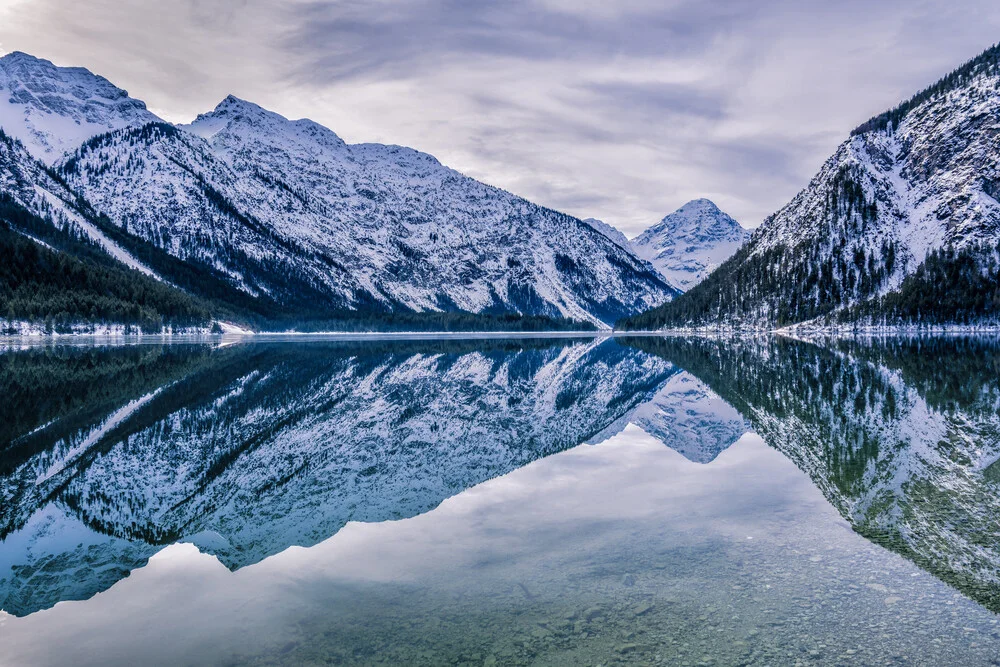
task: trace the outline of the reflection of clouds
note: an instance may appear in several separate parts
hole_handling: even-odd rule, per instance
[[[323,567],[325,563],[336,563],[336,577],[381,581],[448,576],[457,568],[465,568],[499,553],[514,563],[539,561],[564,551],[598,549],[627,522],[647,520],[655,516],[683,533],[695,529],[705,514],[727,517],[751,530],[769,521],[758,516],[763,505],[790,503],[796,494],[811,493],[811,486],[792,485],[772,498],[761,498],[762,487],[751,482],[743,492],[734,480],[755,477],[762,470],[773,470],[793,480],[805,481],[793,466],[764,445],[756,436],[750,435],[709,468],[691,464],[634,425],[597,447],[584,446],[532,463],[508,475],[484,483],[443,502],[440,507],[413,522],[365,524],[351,523],[319,550],[299,550],[298,567]],[[699,511],[691,513],[692,502],[698,503]],[[415,571],[415,561],[423,564]]]
[[[173,120],[188,120],[232,92],[292,117],[310,116],[352,141],[381,141],[409,145],[433,153],[450,166],[554,208],[607,220],[633,235],[689,199],[705,195],[751,226],[789,200],[854,125],[920,88],[994,41],[999,19],[990,2],[976,0],[959,8],[942,0],[879,3],[772,0],[761,2],[635,1],[610,3],[519,0],[502,4],[425,0],[409,2],[213,1],[94,0],[81,13],[67,0],[39,0],[0,10],[0,43],[66,64],[82,64],[109,77]]]
[[[635,588],[666,595],[656,608],[670,614],[692,601],[721,600],[727,615],[762,631],[763,644],[787,635],[787,627],[771,628],[775,608],[799,606],[804,599],[845,589],[803,632],[829,633],[831,646],[856,646],[861,634],[897,612],[883,603],[884,590],[901,591],[924,612],[951,599],[944,585],[853,533],[801,471],[751,433],[707,466],[695,465],[632,425],[598,447],[580,446],[467,490],[417,518],[373,524],[351,523],[335,536],[309,549],[295,547],[232,574],[213,557],[184,544],[167,547],[115,587],[85,602],[69,602],[21,619],[9,619],[4,631],[4,656],[20,664],[133,664],[139,655],[145,664],[214,663],[264,651],[277,655],[292,640],[322,650],[327,637],[361,627],[368,645],[377,627],[402,621],[416,629],[377,636],[386,651],[397,641],[432,645],[440,639],[437,622],[441,614],[453,620],[470,606],[479,616],[471,625],[487,620],[510,632],[510,612],[501,600],[514,600],[515,609],[542,603],[552,618],[562,618],[568,609],[589,607],[595,594],[606,605],[622,591],[621,570],[635,574]],[[992,616],[968,602],[955,599],[956,622],[986,627]],[[903,641],[932,641],[940,628],[921,640],[900,632]],[[730,641],[712,626],[713,641]],[[652,561],[666,565],[654,571],[642,570]],[[866,586],[876,577],[887,585]],[[735,592],[751,583],[752,593]]]
[[[658,544],[669,535],[674,543],[744,540],[748,533],[763,538],[778,533],[789,519],[819,514],[826,522],[839,520],[802,473],[753,435],[723,454],[712,467],[695,466],[633,426],[598,447],[583,446],[543,459],[446,500],[436,510],[412,519],[371,524],[351,522],[335,536],[311,548],[292,547],[257,564],[230,573],[217,559],[188,544],[170,545],[109,590],[83,602],[65,602],[22,619],[10,619],[4,641],[6,654],[21,664],[54,664],[70,658],[85,643],[90,655],[125,664],[129,655],[158,655],[165,665],[191,655],[210,661],[243,641],[253,643],[271,632],[287,633],[286,619],[310,600],[332,598],[345,606],[329,613],[341,613],[371,585],[427,586],[433,590],[480,594],[534,577],[551,569],[586,572],[588,555],[634,542]]]

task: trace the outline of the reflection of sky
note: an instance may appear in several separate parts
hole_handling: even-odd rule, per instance
[[[152,664],[173,664],[186,659],[209,662],[277,647],[288,637],[318,637],[319,630],[375,622],[380,614],[399,611],[371,603],[389,590],[407,619],[441,613],[431,600],[472,601],[500,627],[504,627],[503,601],[522,590],[542,605],[631,594],[668,595],[677,605],[730,604],[734,628],[762,627],[777,633],[754,615],[764,608],[792,608],[816,593],[838,586],[837,605],[824,607],[815,622],[850,644],[872,624],[888,624],[882,631],[904,648],[910,640],[908,632],[893,630],[894,604],[903,601],[930,619],[922,605],[944,605],[961,626],[987,625],[991,616],[904,560],[857,537],[801,471],[751,433],[706,466],[692,463],[634,426],[598,446],[582,446],[544,459],[458,494],[427,514],[403,521],[368,524],[351,523],[333,537],[310,549],[294,548],[233,573],[189,544],[168,547],[128,578],[86,602],[65,602],[23,619],[3,618],[0,628],[6,664]],[[616,593],[623,572],[637,581]],[[734,598],[736,588],[753,590],[753,597]],[[932,633],[918,642],[939,639]]]

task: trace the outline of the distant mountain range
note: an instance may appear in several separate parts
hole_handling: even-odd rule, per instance
[[[187,126],[167,124],[105,79],[80,68],[62,68],[21,52],[0,57],[0,194],[6,203],[5,230],[41,242],[36,230],[47,226],[106,253],[119,263],[181,292],[188,310],[259,327],[470,328],[608,326],[620,318],[669,301],[679,292],[628,247],[615,243],[580,220],[537,205],[444,167],[434,157],[408,148],[375,144],[348,145],[329,129],[308,120],[291,121],[232,95]],[[47,308],[57,327],[83,320],[119,321],[89,307],[99,299],[86,290],[89,275],[78,290],[54,287],[44,267],[57,259],[46,253],[74,253],[67,243],[44,246],[30,284],[45,308],[25,309],[24,276],[7,276],[8,293],[0,292],[0,317],[10,322],[35,318]],[[127,322],[149,329],[190,324],[190,319],[176,317],[157,298],[145,300]]]
[[[649,329],[680,326],[772,327],[790,325],[1000,323],[1000,153],[997,142],[1000,101],[1000,46],[990,49],[899,106],[859,126],[796,197],[762,224],[745,246],[703,282],[673,302],[621,323],[622,328]]]

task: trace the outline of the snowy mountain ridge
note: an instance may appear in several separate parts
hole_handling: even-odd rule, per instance
[[[749,231],[707,199],[698,199],[689,202],[630,241],[620,230],[605,222],[591,217],[583,220],[621,247],[629,250],[652,266],[671,285],[681,291],[687,291],[700,282],[723,262],[734,254],[750,237]]]
[[[578,219],[545,208],[452,171],[431,156],[409,148],[371,144],[348,145],[330,130],[310,120],[292,121],[232,95],[188,125],[169,126],[104,79],[79,68],[61,68],[19,52],[0,59],[4,85],[11,91],[0,125],[38,159],[55,167],[59,178],[115,226],[184,261],[212,268],[243,292],[295,309],[332,314],[415,312],[515,313],[572,319],[607,327],[620,317],[669,301],[677,292],[628,248],[620,246]]]
[[[759,256],[776,247],[833,258],[832,282],[846,295],[841,301],[846,306],[895,290],[922,264],[931,252],[947,248],[956,251],[980,246],[995,247],[1000,239],[1000,154],[995,147],[1000,113],[1000,74],[990,69],[971,72],[967,80],[916,105],[895,125],[856,133],[843,143],[805,190],[767,221],[754,241],[753,255]]]
[[[110,255],[123,264],[148,275],[155,276],[154,272],[95,226],[80,210],[75,194],[31,155],[19,140],[9,135],[0,126],[0,198],[6,198],[31,213],[48,220],[59,229],[71,228],[83,233]],[[29,236],[34,241],[41,242]]]
[[[585,218],[583,221],[624,249],[630,249],[630,241],[622,232],[615,227],[601,220],[594,218]]]
[[[881,258],[883,248],[892,245],[899,261],[879,290],[885,292],[898,286],[902,278],[924,260],[930,251],[947,246],[961,248],[980,243],[995,243],[1000,237],[1000,204],[994,196],[1000,194],[994,184],[1000,176],[1000,157],[995,148],[996,118],[1000,117],[1000,95],[995,94],[1000,78],[996,74],[976,77],[967,85],[915,107],[894,130],[876,130],[854,135],[843,143],[805,190],[768,220],[753,248],[757,254],[780,244],[792,247],[816,241],[816,237],[839,223],[834,243],[842,240]],[[866,214],[841,207],[835,211],[824,210],[826,203],[844,181],[858,185],[862,205],[873,209],[864,225],[851,224]],[[849,238],[843,231],[857,233]]]
[[[126,91],[118,88],[105,79],[79,67],[57,67],[52,63],[21,52],[14,52],[0,58],[0,125],[7,134],[20,140],[33,155],[49,166],[54,165],[90,137],[113,130],[159,121],[158,117],[147,110],[144,103],[129,97]]]

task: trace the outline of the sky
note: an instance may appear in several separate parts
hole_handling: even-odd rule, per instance
[[[233,93],[291,118],[308,117],[332,129],[347,141],[401,144],[429,152],[449,167],[576,217],[600,217],[632,237],[690,199],[708,197],[746,226],[753,228],[801,190],[853,127],[900,101],[1000,40],[1000,6],[993,0],[633,0],[507,0],[503,3],[443,0],[0,0],[0,52],[21,50],[63,65],[84,66],[127,90],[168,121],[187,122]]]

